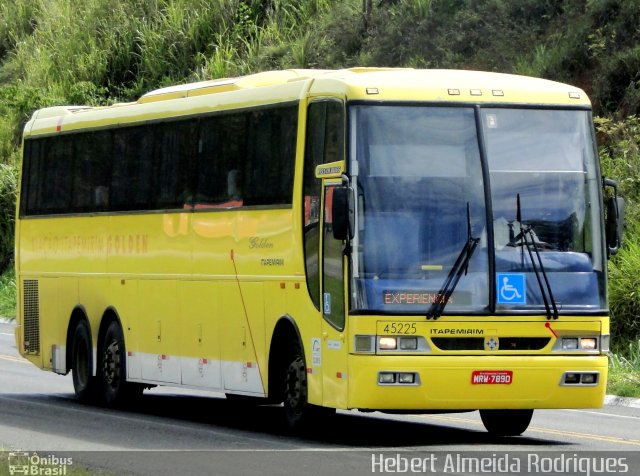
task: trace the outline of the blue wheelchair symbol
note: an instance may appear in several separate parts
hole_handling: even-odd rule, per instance
[[[331,314],[331,294],[329,293],[324,293],[323,298],[323,312],[326,316]]]
[[[526,304],[526,277],[524,274],[504,273],[498,273],[496,278],[497,280],[497,304]]]

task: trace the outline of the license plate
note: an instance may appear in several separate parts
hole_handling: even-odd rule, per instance
[[[509,370],[507,371],[501,370],[499,371],[473,371],[471,378],[471,383],[475,385],[490,384],[499,384],[508,385],[512,383],[513,379],[513,372]]]

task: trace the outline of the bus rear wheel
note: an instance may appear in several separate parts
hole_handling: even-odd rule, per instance
[[[101,392],[101,396],[105,405],[110,408],[114,407],[118,407],[141,395],[144,387],[140,385],[126,382],[126,353],[122,329],[117,321],[112,321],[107,328],[102,343],[100,357],[99,376]]]
[[[483,423],[486,429],[491,435],[498,436],[517,436],[523,433],[528,427],[532,418],[533,410],[527,409],[517,410],[480,410],[480,415]]]
[[[88,401],[94,396],[95,384],[95,379],[92,374],[92,351],[90,331],[87,321],[81,319],[76,326],[73,337],[71,359],[72,373],[72,377],[75,393],[79,400],[84,401]]]

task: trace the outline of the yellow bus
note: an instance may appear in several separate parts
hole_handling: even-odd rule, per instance
[[[104,107],[53,107],[36,111],[25,127],[22,172],[16,224],[16,262],[19,298],[16,338],[20,353],[41,369],[71,375],[79,399],[98,397],[106,406],[117,406],[151,386],[165,385],[207,390],[283,406],[287,424],[296,428],[333,409],[417,413],[478,410],[489,433],[514,436],[526,430],[534,409],[601,407],[605,395],[609,341],[606,259],[618,247],[623,201],[613,196],[605,205],[603,189],[616,184],[600,176],[589,100],[581,89],[545,80],[502,74],[465,71],[355,68],[342,70],[286,70],[164,88],[146,94],[135,102]]]

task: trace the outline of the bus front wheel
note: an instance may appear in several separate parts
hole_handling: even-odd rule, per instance
[[[483,423],[487,431],[494,436],[517,436],[523,433],[528,427],[532,418],[533,410],[527,409],[520,409],[516,410],[480,410],[480,415]]]
[[[73,338],[71,358],[72,372],[72,377],[75,393],[79,400],[84,401],[90,400],[94,393],[95,383],[95,379],[92,374],[92,351],[90,331],[87,321],[81,319],[76,326]]]
[[[307,430],[313,425],[318,424],[321,426],[327,423],[335,413],[335,409],[322,407],[310,404],[308,402],[307,369],[299,347],[292,355],[285,373],[284,398],[284,409],[286,421],[289,428],[293,430]]]
[[[306,419],[308,411],[307,394],[307,382],[306,367],[303,358],[297,353],[295,353],[289,364],[285,374],[284,408],[286,421],[288,426],[293,429],[301,427]]]

